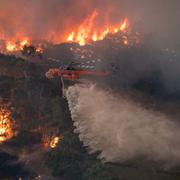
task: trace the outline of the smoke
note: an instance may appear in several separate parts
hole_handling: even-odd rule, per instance
[[[123,17],[128,17],[132,26],[143,32],[154,34],[150,38],[153,42],[153,46],[156,46],[166,48],[171,46],[179,48],[180,37],[179,34],[180,23],[179,18],[180,14],[179,7],[180,0],[169,1],[171,0],[110,0],[46,0],[18,0],[14,1],[8,0],[0,0],[0,39],[19,36],[27,36],[34,40],[43,39],[51,41],[60,42],[64,40],[64,36],[80,25],[87,16],[97,9],[100,15],[96,23],[100,26],[110,23],[119,22]],[[105,158],[108,161],[123,161],[131,159],[137,156],[145,156],[149,159],[179,161],[179,130],[178,125],[164,115],[153,111],[147,110],[129,99],[125,98],[121,95],[115,95],[111,92],[92,86],[90,88],[77,86],[69,87],[67,94],[72,115],[77,131],[80,135],[81,140],[89,147],[91,151],[102,151],[101,158]],[[116,52],[109,50],[102,51],[102,59],[107,61],[112,62],[119,67],[118,72],[112,81],[112,77],[107,84],[112,87],[112,84],[116,84],[119,88],[123,84],[132,84],[148,73],[153,73],[157,68],[162,76],[162,83],[171,91],[179,91],[180,87],[179,78],[179,58],[170,59],[166,54],[166,58],[149,50],[148,44],[145,52],[132,49],[122,56],[122,52]],[[168,51],[173,51],[169,47]],[[177,55],[173,52],[173,56]]]
[[[27,36],[33,39],[41,39],[50,40],[58,42],[62,41],[64,37],[63,36],[70,32],[75,28],[77,28],[84,19],[96,9],[99,11],[100,16],[97,25],[107,24],[116,22],[116,23],[126,16],[130,19],[130,22],[146,32],[156,33],[173,41],[179,42],[179,32],[178,30],[180,26],[179,19],[179,1],[177,0],[172,1],[168,0],[154,0],[150,1],[144,0],[85,0],[87,1],[79,0],[80,1],[72,0],[32,0],[28,1],[24,0],[18,0],[14,1],[8,0],[0,0],[0,37],[9,37],[13,38],[19,35]]]
[[[103,15],[99,19],[107,22],[108,24],[109,17],[112,11],[111,5],[107,0],[103,1],[95,2],[94,0],[89,0],[85,1],[81,0],[80,1],[72,0],[37,0],[39,1],[33,0],[29,1],[23,0],[17,0],[13,2],[9,0],[0,0],[0,37],[5,38],[9,37],[13,38],[16,36],[27,36],[33,39],[37,40],[42,39],[56,42],[60,42],[64,40],[64,36],[70,33],[73,29],[78,27],[86,17],[92,13],[96,9]],[[121,20],[120,15],[118,15],[118,22]],[[106,9],[106,14],[104,13],[104,9]],[[102,7],[102,2],[104,3]]]
[[[152,160],[174,164],[180,161],[180,132],[179,125],[161,113],[146,109],[120,94],[118,95],[104,89],[99,88],[95,85],[90,84],[81,86],[77,85],[68,88],[67,93],[67,98],[76,130],[75,130],[79,135],[85,146],[87,146],[90,152],[102,151],[100,157],[106,161],[115,162],[124,162],[139,157],[143,157],[147,160]]]

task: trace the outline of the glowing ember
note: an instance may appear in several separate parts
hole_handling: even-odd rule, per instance
[[[12,138],[14,134],[12,129],[12,125],[10,116],[10,112],[4,108],[0,108],[0,142],[3,142],[7,140]]]
[[[60,138],[58,137],[53,137],[50,143],[50,147],[53,148],[55,148],[59,142]]]
[[[61,139],[61,137],[57,136],[52,136],[44,135],[43,140],[44,147],[50,149],[48,148],[54,149],[60,141]]]
[[[127,36],[123,36],[123,41],[124,45],[128,45],[129,44],[128,39],[128,37]]]
[[[90,16],[86,19],[85,19],[83,23],[79,26],[78,31],[76,31],[76,34],[73,30],[66,39],[66,40],[71,42],[73,41],[78,43],[83,46],[84,45],[88,42],[93,41],[103,40],[108,34],[114,34],[119,32],[123,32],[127,30],[129,26],[129,24],[127,18],[124,19],[119,25],[113,26],[109,26],[104,29],[105,30],[101,29],[94,27],[95,21],[98,15],[98,12],[96,11],[94,11],[91,16]]]
[[[41,53],[43,53],[43,48],[39,47],[37,47],[36,50],[36,52]]]

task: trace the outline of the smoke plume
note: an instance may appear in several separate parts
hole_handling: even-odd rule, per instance
[[[101,151],[100,157],[106,161],[115,162],[124,162],[139,157],[143,157],[147,160],[151,160],[173,164],[180,161],[180,130],[177,123],[176,123],[161,113],[150,110],[148,110],[120,94],[116,95],[111,92],[91,84],[92,85],[76,85],[68,88],[67,93],[67,98],[76,130],[75,130],[79,135],[85,146],[87,146],[90,152]]]

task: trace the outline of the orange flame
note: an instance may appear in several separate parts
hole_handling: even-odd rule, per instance
[[[96,30],[93,34],[92,39],[93,41],[97,41],[98,39],[97,33]]]
[[[125,19],[124,20],[120,26],[119,30],[122,31],[126,30],[128,26],[128,22],[127,18]]]
[[[10,118],[10,113],[7,109],[3,108],[0,108],[0,142],[3,142],[7,140],[12,138],[14,134],[12,128],[12,124]]]
[[[16,44],[14,42],[8,41],[6,44],[6,50],[10,52],[17,50],[16,49]]]
[[[60,138],[58,137],[53,137],[51,141],[50,142],[50,146],[52,149],[56,147],[59,142]]]
[[[97,11],[94,11],[93,14],[86,19],[85,20],[80,26],[78,30],[77,36],[76,37],[76,41],[79,42],[80,45],[84,45],[86,44],[86,40],[90,37],[89,36],[92,32],[93,24],[95,19],[98,15]]]
[[[43,53],[44,49],[41,47],[37,47],[36,50],[37,53]]]
[[[67,41],[73,41],[74,39],[74,32],[70,33],[70,34],[67,39]]]
[[[55,136],[56,135],[52,136],[44,135],[43,139],[43,143],[45,148],[50,149],[48,148],[52,149],[56,148],[58,144],[62,138],[63,137]]]
[[[92,14],[91,16],[90,16],[86,19],[84,21],[79,27],[77,32],[75,33],[74,31],[70,33],[66,39],[68,41],[73,41],[78,43],[83,46],[84,45],[88,42],[93,41],[103,40],[109,33],[114,34],[122,31],[126,31],[127,30],[129,26],[128,20],[126,17],[119,25],[113,26],[109,26],[105,29],[104,30],[100,30],[100,28],[97,32],[98,27],[94,27],[96,17],[98,16],[98,12],[95,10]]]
[[[100,27],[96,24],[100,24],[98,23],[97,23],[99,19],[99,12],[96,10],[94,10],[91,15],[84,19],[80,25],[75,28],[71,29],[69,32],[62,35],[61,36],[59,32],[56,33],[55,31],[48,32],[46,37],[45,38],[44,36],[45,40],[53,41],[53,43],[70,42],[74,42],[78,43],[83,46],[84,45],[91,42],[95,42],[101,40],[102,40],[107,37],[108,34],[115,34],[119,32],[125,33],[129,28],[129,22],[127,18],[124,18],[124,20],[120,21],[120,23],[115,24],[103,25]],[[6,52],[11,52],[18,51],[22,50],[24,45],[29,45],[31,44],[31,40],[34,40],[19,32],[16,33],[15,37],[11,38],[10,37],[8,38],[5,32],[3,32],[0,28],[0,41],[1,39],[5,41],[5,46],[4,43],[0,49]],[[42,52],[42,50],[38,48],[37,52]],[[124,40],[124,44],[128,44],[128,42]],[[106,21],[104,24],[108,24]]]
[[[24,45],[28,45],[30,43],[28,39],[29,38],[25,38],[19,41],[15,40],[16,41],[11,40],[6,42],[6,49],[8,52],[12,52],[22,50]]]

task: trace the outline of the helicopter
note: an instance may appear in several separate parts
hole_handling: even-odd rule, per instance
[[[94,66],[87,66],[83,63],[80,64],[78,63],[71,62],[70,64],[66,65],[62,65],[58,68],[52,68],[48,70],[49,71],[45,74],[48,79],[52,79],[56,77],[60,77],[62,86],[62,92],[64,99],[65,97],[65,88],[64,79],[68,80],[73,81],[73,82],[81,79],[88,76],[101,77],[107,77],[110,73],[107,71],[102,72],[98,72],[94,70]],[[50,60],[54,61],[58,61],[55,59],[51,59],[50,57]],[[95,63],[95,61],[92,62]]]
[[[60,78],[69,80],[74,81],[86,76],[92,76],[103,77],[107,77],[109,74],[110,73],[106,71],[102,72],[98,72],[94,70],[91,70],[95,67],[93,66],[78,65],[80,64],[78,63],[71,62],[71,63],[67,65],[61,66],[58,68],[52,68],[47,71],[49,72],[46,72],[46,76],[49,80],[50,79],[57,77],[62,77]]]

